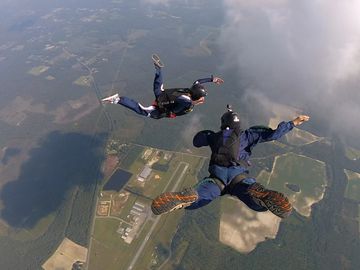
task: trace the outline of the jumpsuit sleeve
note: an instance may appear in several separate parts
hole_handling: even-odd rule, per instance
[[[209,141],[208,139],[211,134],[214,134],[214,132],[210,130],[204,130],[199,132],[194,136],[193,141],[193,145],[198,148],[204,146],[209,146]]]
[[[206,83],[213,82],[213,80],[214,76],[212,74],[211,77],[200,79],[196,80],[193,84],[193,85]]]
[[[254,145],[258,143],[266,142],[279,139],[281,137],[290,131],[294,128],[294,124],[292,121],[286,122],[282,121],[278,126],[277,129],[273,130],[273,129],[265,127],[250,127],[247,131],[248,138],[249,144],[253,146]]]

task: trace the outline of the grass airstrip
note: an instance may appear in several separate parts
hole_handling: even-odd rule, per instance
[[[95,218],[94,230],[92,235],[89,262],[89,269],[127,269],[131,264],[136,269],[149,269],[149,267],[158,267],[167,259],[167,255],[163,251],[169,249],[171,240],[177,229],[178,223],[184,212],[180,211],[159,217],[152,214],[150,209],[151,199],[165,190],[181,189],[185,186],[190,186],[195,183],[197,174],[203,164],[204,158],[182,153],[170,152],[152,148],[133,145],[125,160],[119,165],[119,169],[130,171],[132,175],[121,191],[103,191],[98,201],[98,207],[103,199],[105,203],[111,201],[110,208],[117,204],[117,211],[105,211],[106,214],[99,216],[99,210]],[[113,199],[118,197],[119,193],[126,193],[127,199],[122,201],[121,208]],[[145,165],[153,168],[145,180],[141,178]],[[137,216],[136,212],[139,205],[144,205],[141,215]],[[155,164],[162,165],[156,168]],[[143,217],[143,222],[139,223]],[[131,240],[128,239],[131,234]]]

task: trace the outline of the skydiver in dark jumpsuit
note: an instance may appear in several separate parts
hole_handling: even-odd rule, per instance
[[[170,118],[186,114],[192,111],[194,106],[204,103],[207,92],[202,84],[204,83],[213,82],[219,85],[224,82],[221,78],[212,76],[208,78],[200,79],[196,80],[190,88],[182,88],[164,89],[163,84],[162,69],[164,66],[159,57],[155,53],[152,57],[155,67],[155,76],[153,85],[153,89],[155,97],[155,100],[153,104],[149,106],[144,106],[138,102],[126,97],[116,94],[102,99],[103,103],[119,104],[124,106],[140,115],[156,119],[167,117]]]
[[[292,130],[294,126],[298,126],[304,122],[309,120],[309,116],[301,115],[289,122],[281,122],[275,130],[264,127],[251,127],[245,130],[241,130],[239,116],[229,108],[227,112],[221,117],[221,130],[217,132],[206,130],[201,131],[196,134],[193,139],[194,147],[210,146],[212,153],[208,170],[211,175],[201,181],[194,187],[188,188],[178,192],[168,192],[161,194],[152,201],[152,210],[154,214],[159,215],[181,208],[185,208],[190,210],[199,208],[208,204],[218,197],[226,194],[238,198],[254,211],[261,212],[269,210],[274,214],[282,218],[287,217],[292,212],[292,207],[287,197],[283,194],[279,192],[267,189],[257,182],[255,178],[249,176],[249,160],[253,147],[260,143],[276,140]]]

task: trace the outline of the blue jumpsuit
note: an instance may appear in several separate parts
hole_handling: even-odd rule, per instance
[[[118,103],[132,110],[138,114],[156,119],[158,119],[168,116],[164,112],[160,111],[156,105],[147,106],[143,106],[143,105],[127,97],[121,97]],[[186,95],[180,95],[175,101],[172,111],[175,115],[182,115],[191,110],[193,106],[192,101],[190,97]],[[164,91],[163,86],[163,80],[161,68],[155,67],[156,71],[153,86],[153,90],[155,97],[155,99]],[[199,79],[193,83],[193,85],[205,83],[213,81],[213,75],[209,78]]]
[[[248,163],[253,147],[259,143],[266,142],[278,139],[293,129],[294,125],[292,121],[287,122],[281,122],[275,130],[269,129],[250,128],[242,132],[239,137],[240,143],[238,154],[238,159],[242,160]],[[210,178],[206,178],[199,182],[196,188],[199,197],[197,201],[196,201],[185,209],[196,209],[206,205],[216,198],[222,195],[220,189]],[[258,212],[267,211],[267,209],[257,204],[247,193],[247,189],[257,181],[253,178],[247,177],[226,193],[241,200],[250,208]],[[236,164],[229,167],[224,167],[214,164],[210,164],[208,170],[211,175],[213,175],[222,180],[222,181],[227,187],[235,177],[240,174],[249,174],[248,170],[243,166]],[[193,143],[195,147],[209,146],[213,151],[216,144],[216,137],[214,132],[210,131],[201,131],[194,136]],[[227,139],[233,131],[232,129],[223,130],[223,140]]]

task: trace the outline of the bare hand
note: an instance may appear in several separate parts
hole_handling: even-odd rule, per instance
[[[291,122],[293,122],[295,126],[301,125],[304,122],[309,121],[310,117],[306,115],[300,115]]]
[[[219,77],[213,77],[213,82],[217,84],[218,85],[222,84],[224,81],[224,80]]]
[[[194,106],[195,105],[199,105],[205,102],[205,97],[201,97],[201,98],[192,102]]]

